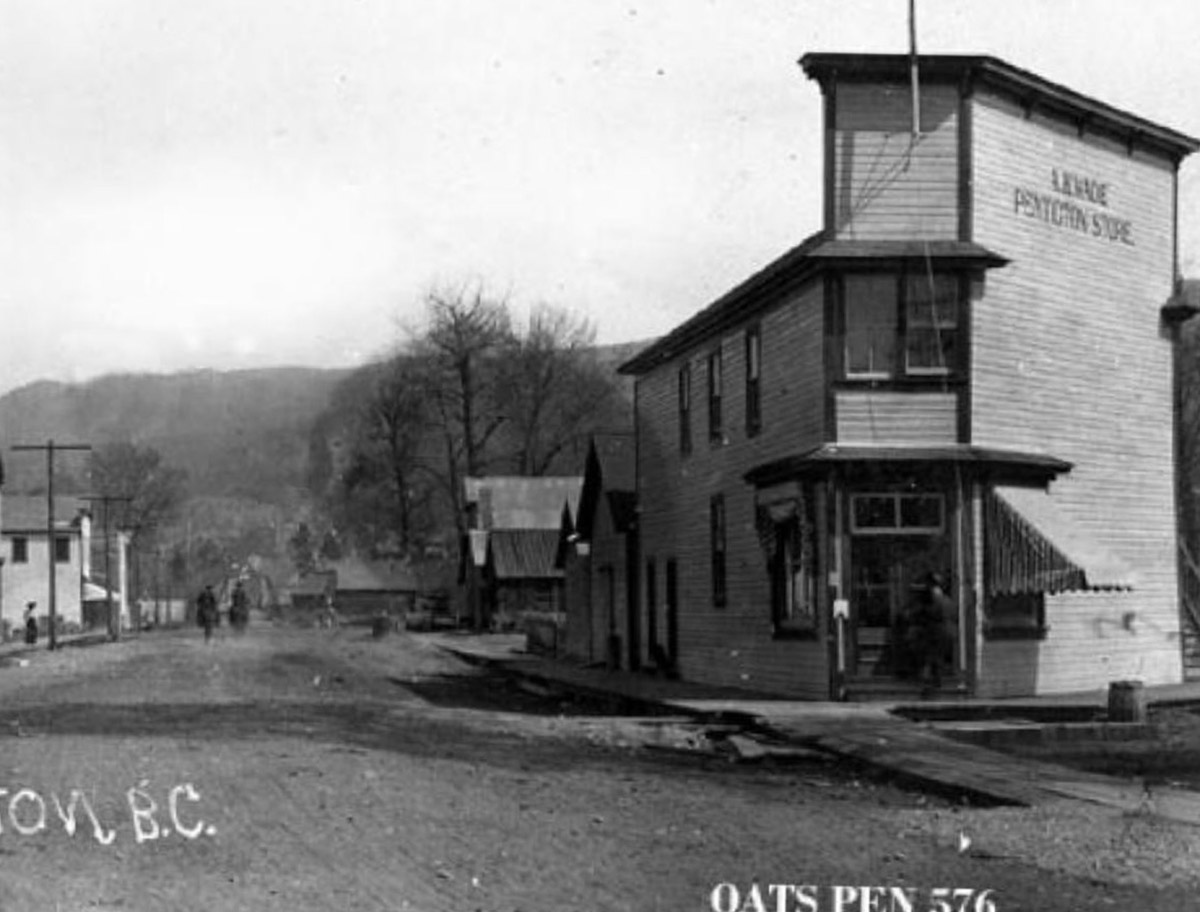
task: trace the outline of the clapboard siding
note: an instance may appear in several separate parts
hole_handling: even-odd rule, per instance
[[[622,643],[621,667],[628,667],[628,652],[625,646],[627,635],[627,606],[626,583],[628,570],[626,556],[626,536],[616,531],[608,505],[602,501],[598,506],[588,560],[590,565],[590,631],[589,658],[594,661],[607,660],[608,639],[610,630],[616,633]]]
[[[865,240],[956,237],[958,228],[958,92],[953,86],[927,85],[921,95],[921,134],[913,139],[910,88],[900,84],[845,84],[838,86],[835,117],[834,209],[836,234],[840,238]]]
[[[1136,677],[1154,684],[1181,680],[1174,528],[1171,351],[1158,314],[1173,289],[1173,170],[1170,164],[1050,120],[980,91],[973,100],[974,239],[1011,259],[1010,265],[990,272],[972,313],[972,432],[975,443],[1046,452],[1073,463],[1074,469],[1050,488],[1063,510],[1137,569],[1140,584],[1130,593],[1068,594],[1047,599],[1048,638],[1039,643],[985,643],[981,669],[984,694],[1060,692],[1098,687],[1115,678]],[[1132,245],[1025,215],[1018,199],[1022,190],[1067,199],[1053,190],[1051,168],[1063,169],[1108,183],[1107,207],[1074,199],[1088,211],[1131,221]],[[1133,611],[1134,625],[1123,621]]]
[[[824,431],[823,286],[819,281],[782,297],[779,304],[761,316],[762,362],[762,430],[756,437],[747,438],[745,423],[744,324],[721,338],[725,379],[723,409],[724,443],[710,444],[707,420],[707,357],[719,342],[716,338],[684,355],[692,370],[692,455],[681,458],[678,445],[677,380],[682,358],[664,365],[639,378],[637,385],[639,492],[642,563],[652,558],[658,567],[659,605],[665,602],[665,564],[674,557],[679,566],[679,672],[686,679],[815,697],[828,696],[826,648],[823,641],[782,641],[772,639],[766,563],[756,536],[754,490],[742,479],[745,472],[758,464],[819,445]],[[727,522],[727,606],[714,608],[711,587],[709,524],[710,496],[724,493]]]
[[[842,391],[836,394],[837,437],[838,443],[855,444],[951,444],[957,442],[957,396],[953,393],[907,393],[872,391]]]

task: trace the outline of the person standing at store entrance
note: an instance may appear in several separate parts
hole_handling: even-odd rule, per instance
[[[954,614],[954,605],[946,593],[946,582],[940,574],[932,572],[925,576],[915,592],[915,597],[906,614],[908,649],[917,678],[923,685],[923,692],[927,694],[940,689],[951,646],[950,624]]]

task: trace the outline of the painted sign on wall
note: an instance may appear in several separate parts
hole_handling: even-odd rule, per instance
[[[1069,171],[1051,168],[1048,192],[1021,186],[1015,187],[1013,199],[1014,213],[1069,231],[1115,243],[1135,246],[1133,226],[1130,220],[1117,217],[1107,211],[1111,194],[1111,185],[1092,176]]]

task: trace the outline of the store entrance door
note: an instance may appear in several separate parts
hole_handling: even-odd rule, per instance
[[[906,611],[912,602],[917,586],[930,571],[944,572],[949,560],[943,549],[944,540],[939,536],[917,535],[864,535],[851,537],[851,674],[860,677],[901,677],[908,673],[904,644],[896,640]]]

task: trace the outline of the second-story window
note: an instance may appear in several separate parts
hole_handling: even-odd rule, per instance
[[[12,562],[16,564],[28,563],[28,539],[24,536],[14,536],[11,543],[11,548]]]
[[[757,435],[761,429],[761,328],[756,325],[746,330],[745,343],[746,398],[746,434],[751,437]]]
[[[70,538],[65,536],[56,536],[54,542],[54,558],[56,563],[66,563],[70,561]]]
[[[883,380],[953,376],[958,362],[961,283],[958,275],[915,270],[907,274],[887,273],[853,274],[845,276],[843,284],[844,338],[844,375],[850,380]]]
[[[957,353],[959,284],[956,276],[946,274],[914,275],[908,276],[905,299],[905,368],[910,375],[930,375],[943,376],[952,373]]]
[[[896,348],[898,324],[898,285],[896,276],[888,274],[846,275],[844,283],[845,343],[845,372],[847,377],[866,379],[888,379],[894,376],[896,363]]]
[[[722,401],[723,373],[721,349],[718,348],[709,354],[707,363],[708,371],[708,402],[709,436],[710,442],[719,443],[723,441],[722,417]]]
[[[690,364],[685,363],[680,367],[678,377],[678,400],[679,442],[680,452],[684,455],[690,454],[692,448],[691,425],[691,375]]]

